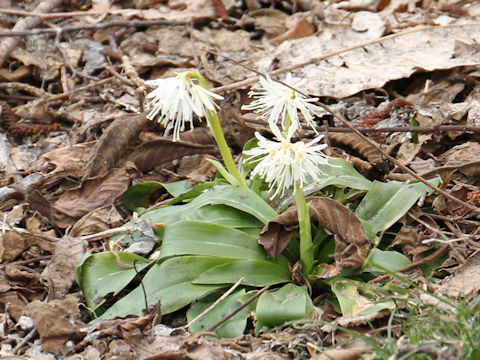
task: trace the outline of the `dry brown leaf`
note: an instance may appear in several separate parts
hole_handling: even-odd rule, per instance
[[[328,137],[330,141],[346,146],[356,151],[362,156],[368,160],[373,166],[379,170],[384,171],[388,170],[388,163],[382,157],[379,151],[358,135],[354,133],[329,133]]]
[[[480,54],[476,45],[480,40],[480,28],[473,20],[461,19],[466,23],[459,27],[437,27],[400,36],[390,40],[345,52],[330,58],[300,67],[292,71],[292,80],[309,79],[301,90],[314,96],[342,98],[353,95],[363,90],[374,88],[380,88],[389,81],[408,77],[419,70],[430,71],[477,64]],[[257,69],[263,72],[268,72],[273,68],[285,68],[345,48],[378,39],[378,32],[358,32],[346,25],[326,27],[314,35],[300,39],[285,41],[274,50],[255,54]],[[466,43],[470,50],[467,54],[458,50],[460,42]],[[350,19],[347,15],[344,20]]]
[[[28,304],[25,308],[25,314],[33,319],[36,328],[39,334],[42,344],[43,350],[59,355],[61,348],[66,341],[75,334],[76,327],[71,320],[78,312],[78,299],[70,295],[62,300],[53,300],[47,303],[40,301],[34,301]]]
[[[117,210],[112,204],[108,206],[93,210],[84,216],[76,222],[69,232],[69,236],[76,237],[98,233],[114,227],[120,226],[123,222],[122,217]]]
[[[312,35],[316,31],[314,20],[312,16],[304,13],[295,13],[286,20],[287,31],[273,39],[272,38],[272,43],[279,44],[284,41],[302,38]]]
[[[310,205],[310,213],[311,221],[321,223],[327,231],[333,234],[335,239],[335,252],[334,257],[337,270],[342,270],[348,268],[357,268],[363,265],[364,260],[370,247],[370,243],[365,234],[364,228],[360,221],[351,210],[334,200],[327,198],[317,197],[307,199]],[[259,237],[259,242],[266,250],[270,257],[277,257],[285,248],[290,240],[293,233],[293,229],[298,226],[298,219],[296,206],[293,206],[280,215],[274,218],[267,223]]]
[[[98,141],[94,151],[94,154],[86,168],[85,178],[88,178],[103,175],[108,171],[113,168],[131,145],[137,140],[139,135],[145,128],[149,122],[144,115],[128,115],[115,119],[104,132]]]
[[[55,166],[53,173],[62,172],[69,176],[80,178],[83,176],[85,166],[92,157],[93,152],[95,148],[96,141],[92,141],[56,149],[42,155],[37,164],[46,161]]]
[[[480,288],[480,255],[478,254],[469,258],[465,264],[463,264],[456,274],[455,274],[442,284],[440,291],[444,294],[455,299],[477,293]]]
[[[75,270],[83,255],[86,247],[86,244],[80,239],[68,236],[65,236],[56,243],[55,252],[42,273],[41,277],[49,283],[51,294],[54,298],[60,298],[66,295],[71,287],[75,280]]]
[[[116,198],[126,191],[130,183],[130,179],[125,169],[112,169],[103,176],[88,179],[83,181],[79,188],[66,191],[51,207],[51,218],[57,226],[64,228],[73,224],[80,218],[91,211],[101,207],[113,204]]]
[[[174,142],[170,139],[159,139],[142,144],[138,147],[130,154],[129,158],[141,172],[147,172],[159,165],[188,155],[201,154],[216,154],[218,150],[214,145],[204,145],[182,141],[178,141]]]
[[[7,231],[0,235],[0,259],[2,263],[8,262],[13,260],[25,250],[27,246],[26,243],[25,238],[11,231]]]
[[[28,302],[24,296],[22,295],[20,291],[2,291],[0,288],[0,310],[3,312],[8,312],[11,317],[16,321],[19,319]]]

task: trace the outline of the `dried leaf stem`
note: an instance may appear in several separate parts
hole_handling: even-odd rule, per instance
[[[12,30],[0,31],[0,37],[6,37],[29,36],[44,34],[55,34],[83,30],[95,30],[118,26],[123,27],[145,27],[157,25],[187,25],[189,21],[172,21],[161,19],[156,20],[114,20],[106,22],[93,24],[69,25],[71,26],[48,28],[44,28],[25,30]]]

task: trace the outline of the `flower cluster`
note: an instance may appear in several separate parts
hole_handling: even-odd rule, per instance
[[[272,199],[278,195],[283,196],[286,190],[295,184],[302,188],[306,178],[310,177],[316,179],[322,174],[319,165],[323,165],[328,163],[327,158],[321,152],[327,145],[316,145],[322,139],[323,135],[317,137],[308,143],[300,141],[293,143],[290,140],[291,135],[285,135],[281,133],[278,127],[274,126],[272,131],[278,141],[268,140],[257,132],[255,135],[258,140],[258,146],[252,149],[244,151],[244,154],[250,156],[249,162],[253,163],[257,162],[256,168],[252,171],[251,176],[258,175],[270,184],[271,188],[276,189],[273,194]],[[291,126],[288,131],[292,131],[293,127]]]
[[[249,92],[249,96],[258,98],[248,105],[244,105],[241,109],[248,110],[252,110],[257,113],[263,118],[268,119],[269,124],[275,124],[281,119],[282,128],[291,127],[286,123],[289,122],[297,129],[301,129],[301,125],[299,115],[299,111],[309,126],[316,131],[313,122],[313,115],[318,115],[323,109],[313,104],[319,98],[308,98],[289,87],[290,86],[300,87],[307,79],[293,84],[290,72],[285,81],[288,86],[272,80],[268,75],[260,78],[260,88],[254,88]]]
[[[220,100],[224,98],[208,90],[193,81],[194,77],[191,72],[183,72],[174,77],[146,81],[146,84],[156,88],[146,96],[150,101],[147,106],[152,107],[152,109],[147,116],[148,119],[153,120],[158,117],[158,122],[165,126],[167,132],[173,128],[173,141],[177,141],[180,136],[180,132],[184,131],[187,122],[193,129],[193,114],[196,114],[199,118],[203,118],[207,117],[207,111],[215,111],[217,106],[214,101],[214,99]]]
[[[313,116],[317,114],[321,108],[311,103],[317,98],[307,98],[289,87],[274,81],[269,76],[260,78],[260,88],[250,92],[250,96],[256,98],[252,103],[242,108],[260,113],[261,117],[267,118],[272,132],[276,140],[269,140],[258,133],[254,134],[258,140],[258,146],[252,149],[244,151],[245,155],[249,156],[248,162],[257,164],[250,176],[258,175],[266,181],[274,191],[272,197],[283,196],[286,190],[293,187],[295,192],[298,188],[302,189],[307,178],[317,179],[323,174],[318,165],[328,164],[328,158],[321,151],[328,146],[317,144],[324,136],[320,135],[308,143],[300,141],[293,143],[291,139],[294,133],[301,128],[299,114],[300,112],[307,123],[314,129]],[[286,78],[286,83],[292,83],[290,74]],[[282,130],[276,125],[280,118]]]

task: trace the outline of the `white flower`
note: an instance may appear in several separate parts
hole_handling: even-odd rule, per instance
[[[207,110],[215,111],[217,106],[213,99],[223,99],[223,97],[207,90],[192,80],[196,77],[192,76],[192,71],[177,74],[175,77],[146,81],[146,84],[154,86],[154,90],[146,96],[151,101],[146,105],[153,108],[146,117],[153,121],[158,115],[158,122],[165,126],[167,132],[173,128],[173,141],[178,141],[180,132],[185,130],[185,124],[189,123],[191,128],[193,128],[193,116],[194,112],[199,118],[207,117]]]
[[[282,197],[286,190],[296,184],[301,188],[308,177],[317,180],[323,172],[319,169],[319,165],[328,164],[327,156],[321,152],[328,145],[315,145],[323,138],[323,134],[317,137],[308,143],[301,142],[291,143],[290,139],[294,131],[293,127],[289,127],[289,133],[284,136],[276,125],[271,127],[274,134],[278,141],[269,140],[265,138],[257,132],[255,135],[258,140],[258,147],[243,152],[250,157],[247,162],[259,162],[251,173],[251,177],[258,175],[270,184],[270,188],[276,188],[271,198],[276,197],[279,193]]]
[[[296,129],[300,129],[301,127],[298,111],[302,114],[307,124],[316,131],[313,121],[313,115],[318,115],[324,109],[311,103],[319,99],[317,98],[308,98],[294,90],[284,85],[272,80],[267,74],[266,78],[262,76],[259,81],[261,86],[255,90],[253,87],[249,94],[250,97],[256,97],[256,100],[252,101],[249,105],[242,106],[242,109],[254,111],[264,118],[268,118],[268,123],[276,123],[281,116],[281,125],[284,129],[287,115],[290,119],[291,123]],[[286,78],[285,83],[293,86],[290,72]],[[301,86],[307,80],[305,79],[294,85],[297,87]]]

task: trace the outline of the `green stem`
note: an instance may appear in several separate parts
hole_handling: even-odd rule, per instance
[[[214,111],[207,110],[207,119],[209,126],[212,131],[221,155],[226,167],[228,172],[237,180],[239,184],[243,186],[247,186],[245,179],[239,173],[229,148],[224,136],[217,113]]]
[[[213,133],[215,139],[221,155],[226,167],[227,171],[237,180],[238,184],[244,186],[248,186],[245,180],[239,173],[227,143],[225,139],[223,131],[221,127],[219,119],[216,111],[212,110],[207,110],[207,121],[210,128]],[[187,75],[196,78],[201,86],[206,89],[209,90],[208,82],[206,80],[198,71],[189,71]]]
[[[304,193],[302,188],[296,182],[295,187],[296,204],[297,208],[299,225],[300,245],[300,257],[302,265],[302,269],[305,276],[312,272],[314,263],[314,257],[312,240],[311,235],[311,228],[309,212],[309,206],[306,202]]]

